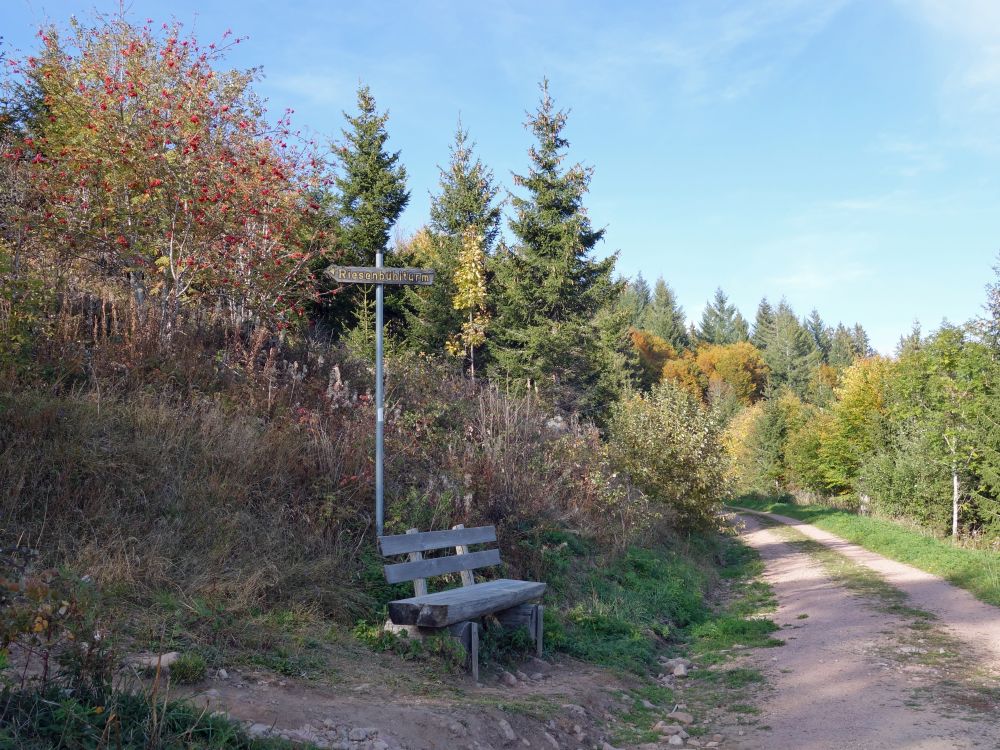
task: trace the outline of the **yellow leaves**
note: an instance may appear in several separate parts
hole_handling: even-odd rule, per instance
[[[40,615],[36,615],[32,628],[32,633],[41,633],[46,631],[49,626],[49,621]]]
[[[468,227],[463,234],[462,247],[458,256],[458,267],[455,273],[457,291],[453,299],[453,309],[469,311],[486,309],[486,281],[485,276],[486,258],[481,234],[473,227]]]
[[[447,351],[455,357],[464,351],[472,352],[475,348],[485,343],[489,317],[485,312],[487,299],[486,280],[486,259],[482,236],[475,227],[469,226],[463,234],[462,246],[458,256],[458,266],[455,273],[456,293],[452,299],[453,309],[467,312],[468,318],[463,324],[460,332],[454,335],[446,345]]]

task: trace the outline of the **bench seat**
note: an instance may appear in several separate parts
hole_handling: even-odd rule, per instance
[[[390,621],[398,625],[415,625],[425,627],[443,627],[507,609],[540,598],[546,589],[546,583],[501,579],[430,594],[390,602],[388,608]]]

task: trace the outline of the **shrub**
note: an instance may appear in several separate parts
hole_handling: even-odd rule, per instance
[[[721,499],[726,494],[728,462],[720,440],[720,427],[695,398],[670,382],[655,385],[648,395],[636,394],[623,400],[613,411],[609,429],[611,453],[616,464],[643,493],[648,496],[657,510],[684,526],[708,526],[712,524]]]

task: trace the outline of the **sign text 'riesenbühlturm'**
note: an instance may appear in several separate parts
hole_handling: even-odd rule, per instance
[[[327,269],[326,273],[335,281],[342,283],[365,284],[427,285],[433,284],[435,273],[434,269],[404,268],[350,267],[333,266]]]

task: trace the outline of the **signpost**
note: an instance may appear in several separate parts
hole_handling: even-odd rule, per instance
[[[376,267],[330,266],[325,273],[338,283],[376,285],[376,314],[375,318],[376,356],[375,389],[376,412],[375,502],[376,508],[376,534],[380,537],[383,533],[384,509],[384,406],[383,339],[384,285],[417,285],[428,286],[433,284],[435,273],[434,269],[402,268],[383,268],[383,255],[380,251],[376,256]]]

